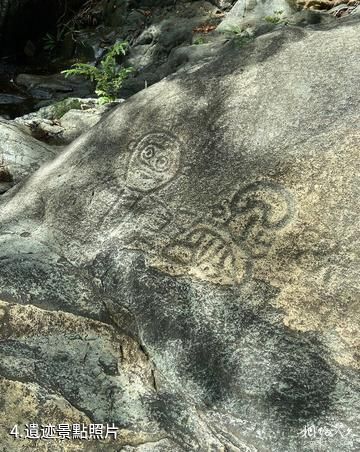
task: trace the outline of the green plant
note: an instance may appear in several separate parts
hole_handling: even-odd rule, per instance
[[[264,17],[264,20],[270,23],[274,24],[285,23],[281,16],[283,13],[282,9],[278,11],[274,11],[274,15],[272,16],[268,16]]]
[[[56,48],[59,42],[56,36],[49,33],[47,33],[43,38],[43,48],[50,53],[52,53]]]
[[[241,46],[246,44],[247,43],[252,41],[256,38],[254,36],[247,33],[244,34],[235,38],[234,37],[234,41],[237,46]]]
[[[206,43],[206,41],[204,37],[200,37],[196,38],[193,42],[194,45],[201,45]]]
[[[99,67],[84,63],[77,63],[73,65],[71,69],[62,71],[65,77],[74,76],[83,76],[95,83],[95,92],[99,98],[99,103],[104,104],[115,101],[124,81],[134,69],[131,67],[119,67],[116,61],[116,57],[120,55],[125,55],[128,47],[128,42],[119,42],[112,46],[108,51],[105,57],[101,61]]]
[[[253,40],[254,36],[250,34],[249,33],[238,26],[231,26],[221,32],[225,34],[227,38],[234,42],[237,46],[241,46]]]
[[[68,0],[58,0],[59,3],[64,3],[64,8],[57,21],[55,29],[53,33],[48,33],[42,38],[43,44],[43,49],[50,54],[52,54],[56,52],[60,46],[69,35],[74,42],[78,42],[79,27],[87,25],[94,25],[96,24],[93,17],[91,16],[91,12],[97,10],[96,6],[100,3],[100,0],[87,0],[76,14],[74,16],[72,10],[68,8]],[[82,44],[81,40],[79,44]]]
[[[248,33],[248,32],[237,25],[233,25],[221,31],[227,38],[234,42],[237,46],[241,46],[253,40],[254,36]]]
[[[70,37],[74,42],[80,44],[84,43],[78,38],[79,32],[72,27],[68,24],[63,24],[58,26],[55,33],[48,33],[42,38],[43,44],[43,48],[49,55],[53,54],[58,51],[61,45],[65,41],[67,37]]]
[[[222,32],[230,38],[233,38],[239,36],[243,33],[243,29],[241,27],[233,25],[234,26],[230,26],[223,30]]]
[[[54,119],[60,119],[69,111],[74,109],[79,110],[81,109],[81,102],[79,99],[73,98],[67,98],[53,104],[53,115]]]

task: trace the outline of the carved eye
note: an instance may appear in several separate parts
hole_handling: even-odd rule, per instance
[[[147,147],[149,148],[144,149],[141,154],[144,159],[148,160],[152,158],[154,156],[155,152],[153,148],[151,147]]]
[[[169,160],[168,158],[164,156],[160,156],[156,161],[156,169],[162,171],[168,168],[169,164]]]

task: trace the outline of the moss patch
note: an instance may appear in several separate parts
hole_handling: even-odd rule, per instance
[[[73,109],[77,109],[80,110],[81,108],[81,103],[79,99],[65,99],[53,105],[54,111],[54,119],[59,119],[63,116],[69,111]]]

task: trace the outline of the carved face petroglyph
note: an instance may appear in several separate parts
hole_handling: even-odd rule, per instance
[[[145,135],[136,145],[128,166],[126,178],[126,186],[132,189],[143,192],[150,192],[164,185],[174,178],[180,166],[180,143],[170,134],[166,132],[158,132]]]

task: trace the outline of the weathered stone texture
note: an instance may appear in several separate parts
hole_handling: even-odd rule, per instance
[[[71,420],[86,416],[94,422],[116,421],[126,434],[133,435],[131,444],[122,436],[118,445],[99,445],[97,450],[226,451],[355,451],[359,449],[360,402],[359,391],[359,156],[359,20],[345,20],[340,27],[305,29],[291,27],[262,36],[240,48],[229,43],[213,62],[192,67],[189,71],[170,77],[127,100],[16,189],[0,197],[0,295],[3,300],[2,365],[5,405],[10,407],[17,393],[23,392],[32,407],[29,414],[20,405],[16,416],[7,407],[4,423],[11,424],[16,417],[41,419],[42,396],[49,391],[49,404],[62,404],[54,419],[68,412]],[[304,426],[329,427],[335,435],[311,439],[300,436]],[[124,342],[130,351],[122,357]]]

